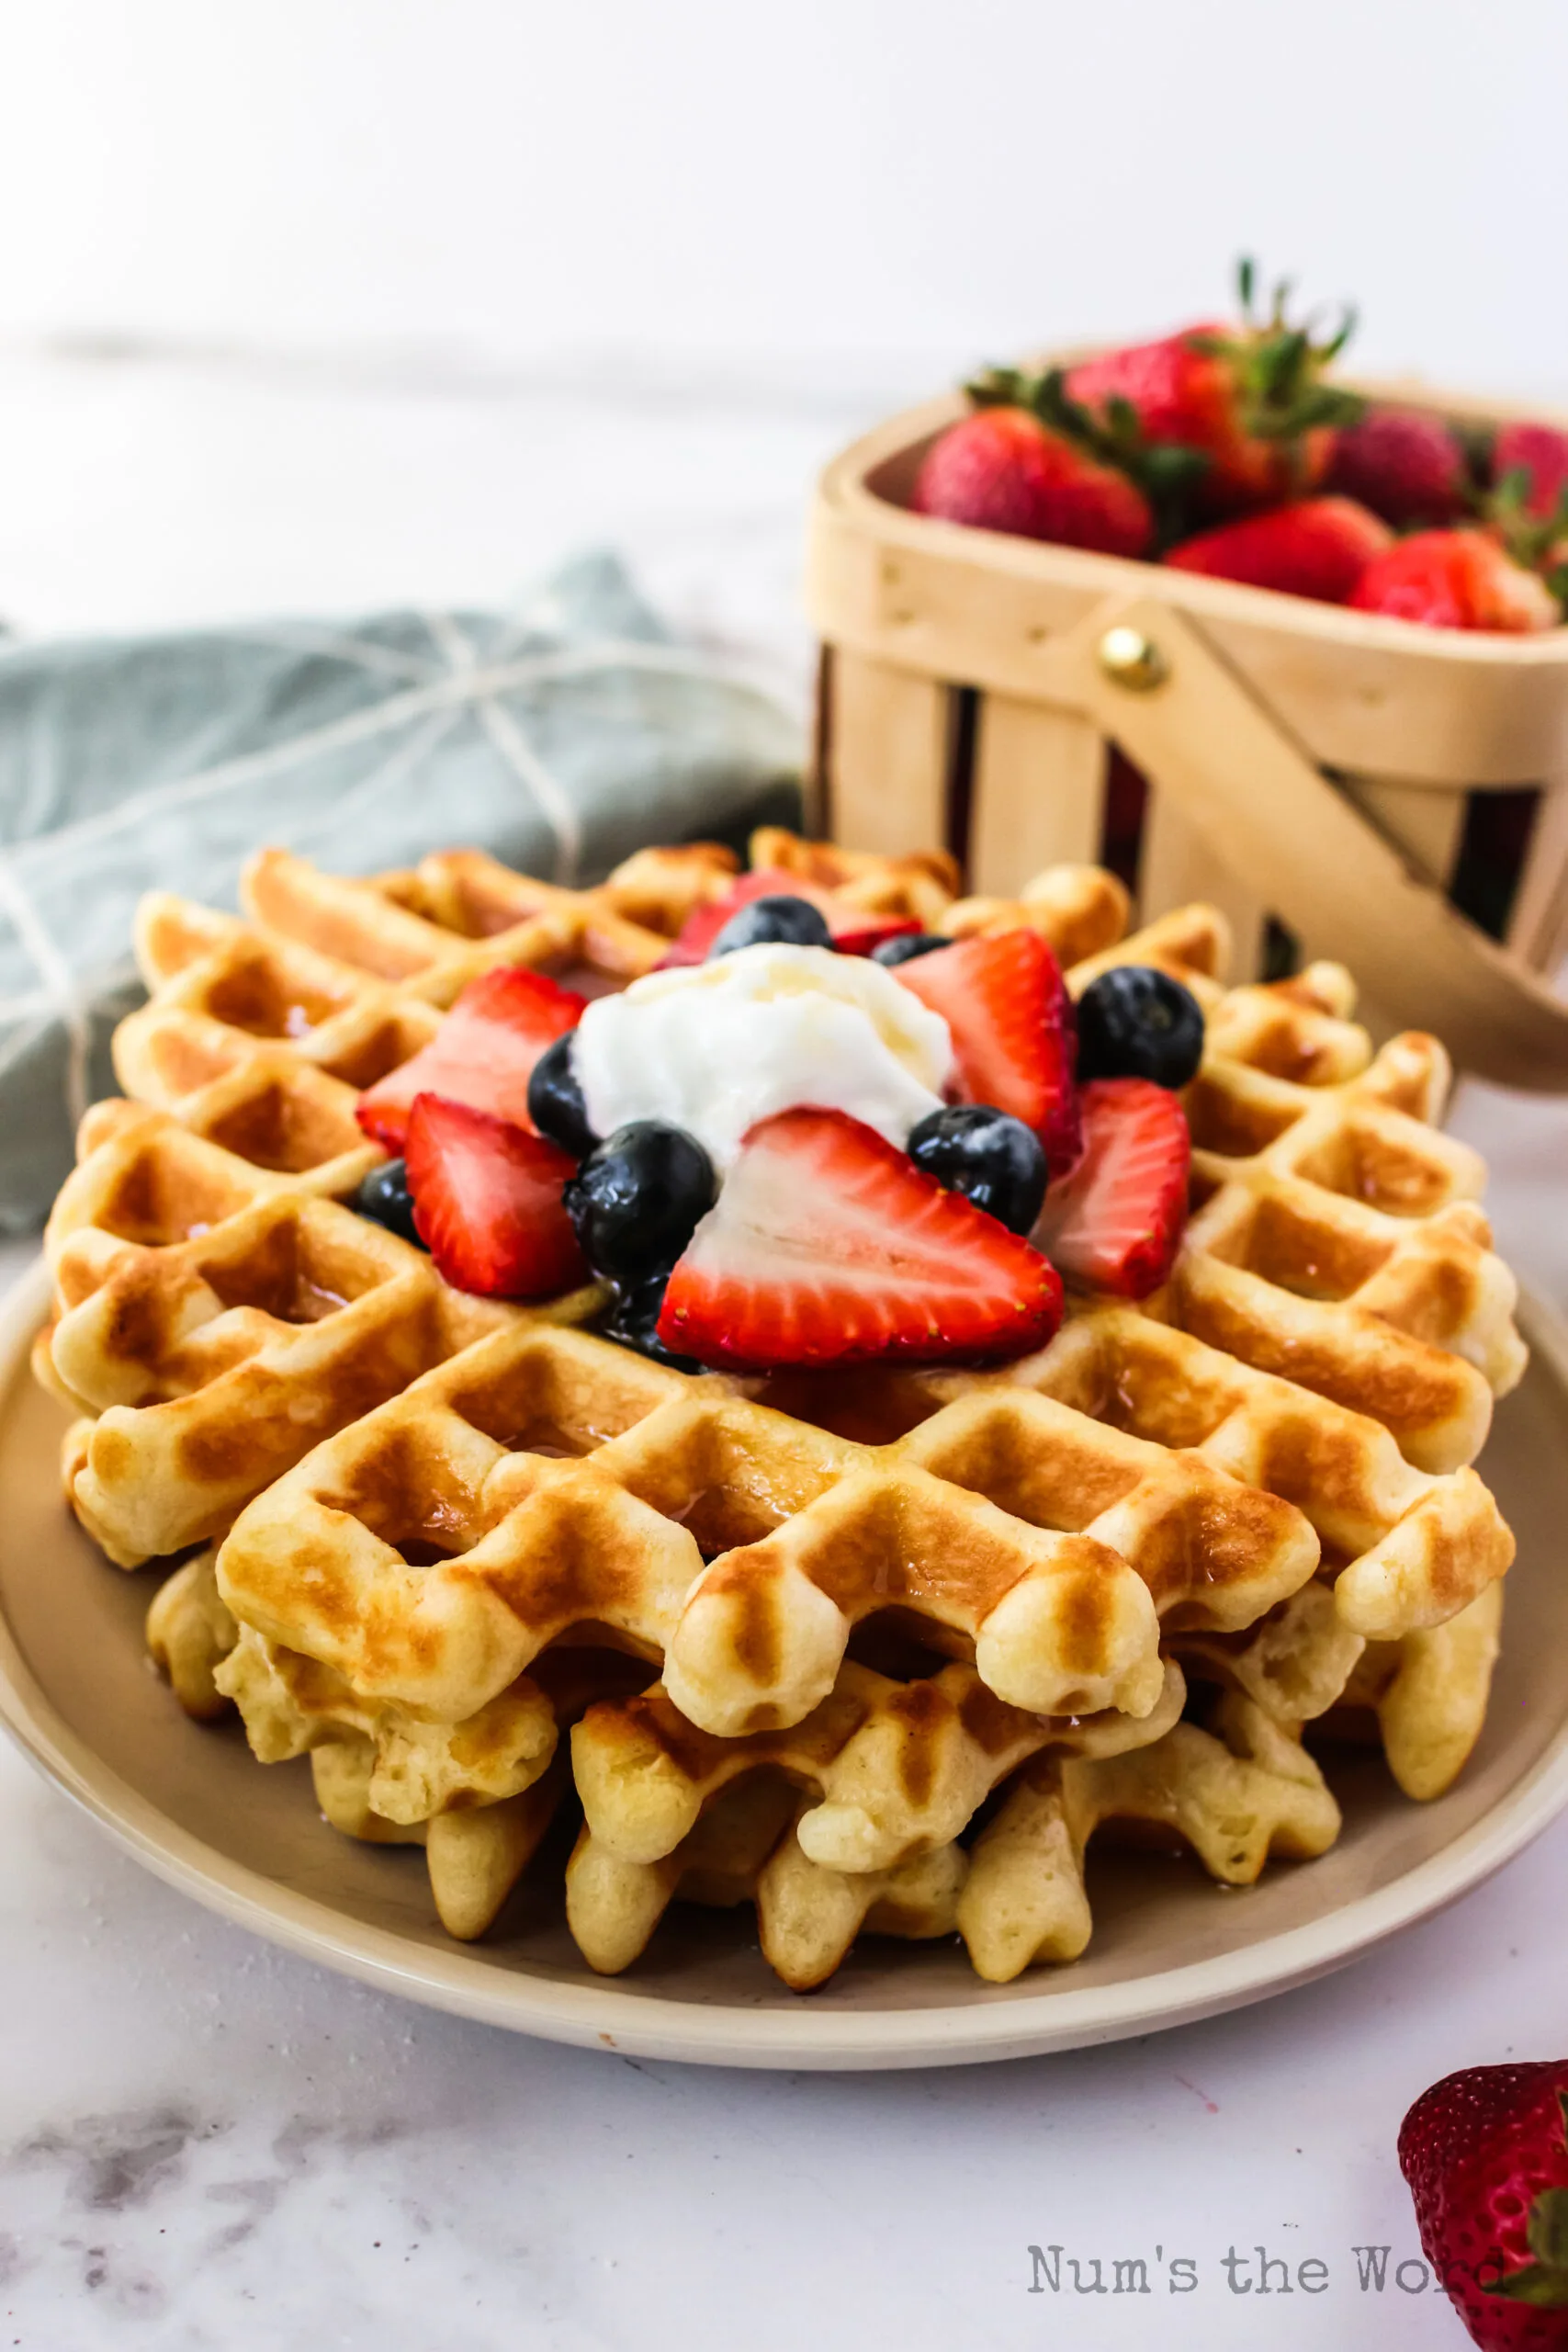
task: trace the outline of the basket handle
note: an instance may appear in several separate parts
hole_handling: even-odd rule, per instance
[[[1568,1091],[1568,1006],[1453,909],[1322,773],[1184,614],[1151,596],[1104,603],[1047,649],[1045,695],[1089,716],[1177,806],[1250,892],[1302,930],[1314,950],[1349,964],[1372,1001],[1402,1024],[1439,1034],[1461,1067],[1494,1082],[1538,1092]]]

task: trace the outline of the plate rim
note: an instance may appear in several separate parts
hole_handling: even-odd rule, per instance
[[[1483,1815],[1432,1857],[1319,1918],[1203,1960],[1079,1991],[1055,1976],[1036,1994],[936,2007],[833,2012],[810,2002],[778,2009],[671,1999],[605,1979],[577,1985],[495,1966],[464,1945],[443,1951],[347,1915],[221,1853],[125,1781],[62,1717],[28,1665],[0,1609],[0,1722],[24,1756],[154,1875],[225,1919],[334,1972],[426,2006],[554,2041],[658,2060],[798,2071],[875,2070],[990,2062],[1060,2052],[1178,2027],[1293,1989],[1344,1965],[1472,1890],[1538,1837],[1568,1804],[1568,1713],[1532,1767]],[[0,1303],[0,1413],[6,1411],[51,1297],[49,1270],[41,1257]],[[1520,1293],[1519,1323],[1568,1399],[1568,1324],[1528,1293]]]

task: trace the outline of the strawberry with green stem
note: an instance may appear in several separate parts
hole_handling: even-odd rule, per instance
[[[1403,2120],[1397,2157],[1412,2195],[1424,2253],[1476,2344],[1485,2352],[1562,2352],[1568,2346],[1568,2062],[1473,2067],[1449,2075],[1422,2094]]]
[[[937,438],[920,464],[911,500],[914,511],[940,519],[1113,555],[1136,558],[1149,551],[1156,535],[1150,505],[1138,487],[1115,467],[1103,463],[1089,446],[1046,422],[1032,407],[999,401],[984,402]]]
[[[1348,308],[1322,335],[1289,319],[1290,284],[1277,285],[1265,315],[1255,312],[1256,272],[1246,258],[1237,270],[1240,325],[1207,323],[1079,363],[1066,374],[1066,395],[1111,428],[1111,404],[1124,401],[1146,447],[1185,450],[1204,460],[1200,499],[1206,510],[1220,513],[1298,496],[1320,481],[1332,458],[1337,430],[1358,420],[1365,405],[1355,394],[1324,380],[1325,372],[1342,353],[1354,329],[1355,312]]]
[[[1547,519],[1555,514],[1568,488],[1568,433],[1558,427],[1522,420],[1502,425],[1495,435],[1491,452],[1492,478],[1499,488],[1513,480],[1519,506],[1534,519]]]

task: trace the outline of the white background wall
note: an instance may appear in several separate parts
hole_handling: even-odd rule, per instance
[[[1030,342],[1173,320],[1211,305],[1242,242],[1327,296],[1354,290],[1369,316],[1361,357],[1483,386],[1568,387],[1563,289],[1568,235],[1568,8],[1562,0],[10,0],[0,88],[0,335],[125,336],[412,357],[420,368],[581,368],[602,356],[679,381],[701,367],[898,390]]]

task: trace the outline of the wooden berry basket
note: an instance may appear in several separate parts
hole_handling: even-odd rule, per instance
[[[1293,955],[1333,955],[1353,966],[1380,1020],[1441,1033],[1462,1068],[1531,1091],[1568,1091],[1568,1009],[1540,981],[1568,947],[1568,627],[1524,638],[1439,631],[1147,564],[967,528],[910,513],[907,503],[923,451],[964,409],[957,393],[896,417],[839,456],[822,476],[813,509],[807,594],[823,651],[818,761],[825,828],[849,846],[894,854],[944,841],[965,864],[970,889],[1006,897],[1048,862],[1104,859],[1134,885],[1145,919],[1193,897],[1221,905],[1237,933],[1236,973],[1276,970]],[[1357,382],[1354,390],[1473,424],[1504,422],[1509,411],[1402,383]]]

